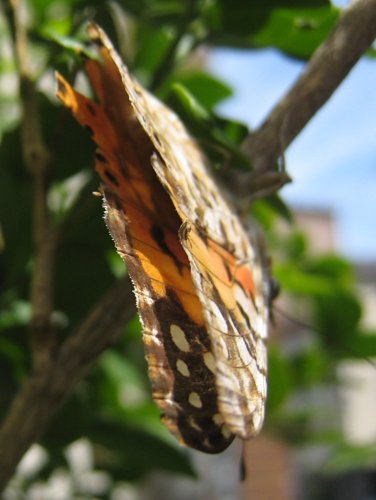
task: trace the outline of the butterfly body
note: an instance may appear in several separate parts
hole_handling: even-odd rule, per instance
[[[268,264],[256,233],[247,235],[238,218],[219,190],[205,164],[206,160],[176,115],[133,80],[103,31],[95,25],[90,25],[89,35],[97,43],[101,61],[87,60],[86,68],[99,100],[98,104],[78,93],[59,75],[58,96],[82,124],[89,128],[97,145],[96,168],[101,178],[107,224],[118,251],[127,264],[133,283],[143,328],[143,335],[154,399],[162,412],[164,422],[173,434],[184,444],[209,453],[216,453],[226,448],[236,436],[247,439],[258,432],[263,422],[266,391],[266,342],[269,299],[269,283]]]

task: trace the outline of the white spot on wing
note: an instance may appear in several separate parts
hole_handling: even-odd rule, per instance
[[[215,359],[212,353],[210,352],[206,352],[203,356],[204,362],[207,368],[214,374],[216,373]]]
[[[222,427],[222,432],[223,436],[227,439],[231,437],[232,434],[229,428],[225,423]]]
[[[188,367],[186,363],[183,360],[179,359],[178,359],[176,363],[176,367],[177,369],[180,374],[186,377],[188,377],[190,376],[190,372]]]
[[[221,414],[217,413],[215,414],[214,414],[212,418],[215,424],[219,426],[223,425],[224,424],[224,420]]]
[[[189,417],[188,422],[191,427],[196,430],[200,432],[202,432],[202,430],[201,428],[194,419],[193,417]]]
[[[172,340],[174,343],[178,348],[179,349],[184,352],[189,352],[190,348],[189,344],[186,337],[185,333],[178,325],[174,324],[173,323],[170,327],[170,332]]]
[[[212,448],[212,446],[207,438],[206,437],[203,441],[203,445],[207,448]]]
[[[225,424],[224,419],[221,414],[217,413],[212,417],[213,421],[217,426],[221,427],[221,431],[226,440],[230,438],[232,434],[228,426]]]
[[[197,408],[202,408],[202,402],[200,397],[198,393],[196,392],[191,392],[188,399],[189,403],[193,406]]]

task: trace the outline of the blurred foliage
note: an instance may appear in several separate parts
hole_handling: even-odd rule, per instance
[[[338,15],[338,10],[325,0],[270,0],[263,2],[236,0],[129,0],[105,2],[97,0],[28,0],[25,11],[34,76],[39,93],[39,108],[45,142],[54,156],[48,205],[54,222],[62,225],[55,275],[55,321],[61,339],[65,338],[85,316],[124,269],[103,224],[101,201],[90,194],[99,184],[93,169],[93,144],[85,133],[56,101],[53,71],[58,69],[71,80],[82,76],[80,52],[85,51],[85,22],[92,17],[106,30],[138,78],[178,111],[215,164],[251,169],[239,147],[249,129],[235,120],[225,119],[216,113],[216,106],[233,92],[227,85],[205,72],[205,52],[196,49],[209,45],[248,48],[273,47],[291,57],[307,59],[328,34]],[[303,234],[285,223],[293,217],[279,196],[253,204],[253,215],[265,229],[274,264],[274,273],[291,302],[291,312],[311,326],[307,343],[290,352],[276,343],[270,347],[267,428],[296,443],[305,443],[316,438],[342,447],[340,455],[331,462],[333,468],[338,464],[364,462],[370,454],[365,450],[344,449],[342,439],[312,430],[318,409],[296,408],[292,402],[298,393],[336,382],[336,362],[344,359],[369,358],[376,355],[375,337],[361,327],[361,305],[355,291],[354,278],[350,264],[337,256],[313,256]],[[90,440],[94,451],[94,467],[108,472],[114,481],[138,481],[157,468],[194,476],[189,458],[159,422],[159,414],[151,399],[141,339],[140,325],[136,321],[125,327],[121,340],[104,354],[91,374],[78,384],[74,393],[40,441],[48,451],[49,458],[38,477],[48,477],[56,467],[68,466],[63,448],[83,436]],[[0,370],[0,413],[3,418],[11,399],[29,370],[27,328],[30,317],[29,291],[33,262],[32,223],[32,180],[25,167],[20,146],[21,108],[17,85],[17,67],[13,55],[10,14],[6,4],[0,19],[0,252]],[[295,323],[294,331],[307,328]]]

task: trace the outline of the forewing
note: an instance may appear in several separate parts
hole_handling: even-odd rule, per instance
[[[150,138],[157,152],[152,158],[152,165],[160,181],[164,186],[184,224],[180,233],[181,241],[191,264],[193,280],[203,308],[203,312],[214,355],[211,366],[214,373],[218,394],[218,403],[221,414],[232,433],[246,439],[259,431],[263,421],[266,392],[266,343],[269,299],[269,272],[265,250],[257,230],[252,226],[246,233],[238,217],[218,189],[205,164],[205,159],[177,116],[133,80],[101,30],[92,25],[91,34],[93,38],[101,41],[105,56],[115,63],[138,120]]]
[[[219,452],[228,446],[233,437],[219,417],[215,376],[204,360],[211,354],[211,344],[205,325],[202,307],[192,281],[189,262],[179,240],[178,234],[181,220],[165,190],[160,183],[151,165],[151,158],[155,153],[155,147],[136,118],[115,67],[110,60],[106,59],[101,63],[87,61],[87,68],[100,101],[99,105],[75,91],[62,77],[58,77],[59,85],[58,96],[74,115],[91,133],[98,146],[96,157],[96,168],[102,180],[102,189],[107,224],[118,251],[125,261],[133,283],[143,327],[144,340],[154,398],[162,411],[165,423],[183,444],[211,453]]]

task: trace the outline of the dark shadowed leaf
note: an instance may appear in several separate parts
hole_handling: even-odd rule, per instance
[[[92,441],[96,445],[111,452],[110,458],[105,465],[115,479],[120,480],[138,480],[153,470],[162,470],[180,473],[191,476],[195,475],[186,450],[178,447],[174,444],[169,444],[165,441],[147,432],[132,426],[122,425],[114,421],[102,422],[97,421],[86,434]],[[100,454],[98,454],[96,466],[100,468],[104,466],[100,459]]]
[[[295,57],[307,59],[327,36],[337,19],[339,11],[326,1],[298,2],[252,2],[222,0],[213,4],[206,10],[206,23],[209,28],[209,39],[211,43],[253,48],[262,47],[275,47]]]

